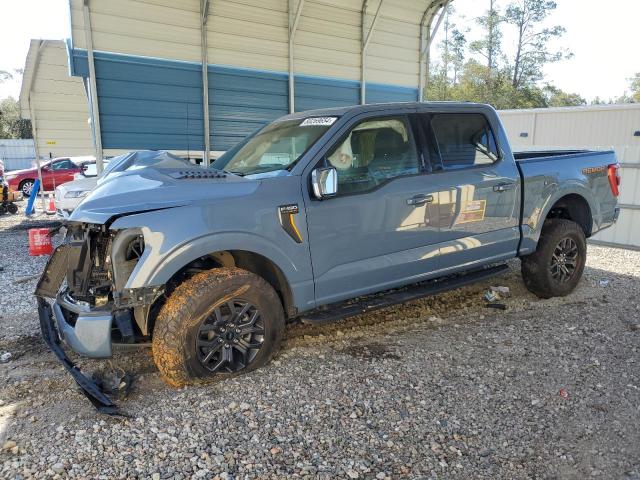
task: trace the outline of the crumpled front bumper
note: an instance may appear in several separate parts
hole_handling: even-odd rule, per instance
[[[75,350],[83,354],[93,356],[109,356],[111,352],[111,326],[112,318],[110,312],[91,311],[79,305],[73,305],[63,296],[57,294],[66,273],[67,261],[67,250],[64,245],[58,248],[50,258],[38,283],[35,293],[42,336],[44,341],[74,379],[85,395],[99,412],[111,415],[122,415],[113,401],[103,393],[95,382],[83,374],[80,370],[69,358],[62,347],[62,337]],[[74,326],[67,322],[62,309],[67,309],[77,317]],[[47,298],[56,300],[53,306]]]
[[[110,310],[95,309],[75,303],[65,293],[57,296],[56,301],[52,306],[52,312],[56,322],[58,331],[62,339],[74,351],[82,355],[93,358],[106,358],[111,357],[112,351],[111,335],[113,316]],[[73,325],[68,322],[65,314],[74,316],[75,320]]]
[[[55,328],[56,323],[53,317],[51,306],[44,298],[37,296],[40,325],[43,339],[52,351],[61,362],[66,370],[70,373],[85,395],[99,412],[111,415],[121,415],[116,404],[99,389],[95,382],[84,375],[80,370],[68,357],[62,348],[60,343],[60,339]]]

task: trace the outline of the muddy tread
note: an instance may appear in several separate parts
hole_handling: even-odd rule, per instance
[[[179,387],[204,381],[207,378],[200,378],[189,365],[186,340],[187,330],[194,327],[194,316],[199,309],[217,299],[213,297],[217,291],[237,284],[240,288],[248,285],[250,289],[259,291],[275,309],[274,321],[275,337],[269,349],[267,357],[243,370],[247,372],[269,362],[279,349],[284,329],[284,314],[280,300],[273,287],[260,277],[248,271],[233,267],[213,269],[196,274],[179,285],[169,296],[158,315],[152,337],[152,349],[154,360],[164,381],[175,387]],[[217,374],[222,377],[230,374]]]
[[[536,251],[534,253],[521,258],[521,272],[526,288],[540,298],[551,298],[557,296],[565,296],[572,292],[580,281],[586,261],[586,240],[584,232],[578,224],[570,220],[562,219],[550,219],[545,221]],[[547,267],[550,261],[552,253],[559,241],[568,236],[576,241],[579,250],[580,262],[577,268],[577,275],[565,284],[560,285],[552,281]]]

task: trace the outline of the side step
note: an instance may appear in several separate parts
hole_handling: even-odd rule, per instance
[[[305,323],[319,324],[339,320],[360,314],[367,313],[393,305],[408,302],[420,298],[445,292],[487,279],[506,271],[510,268],[504,263],[493,267],[485,268],[458,275],[423,282],[400,289],[392,290],[380,295],[371,295],[364,297],[360,297],[356,300],[349,300],[328,305],[324,308],[316,309],[301,315],[300,320]]]

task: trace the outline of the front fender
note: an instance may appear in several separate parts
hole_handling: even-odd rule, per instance
[[[224,230],[221,225],[229,224],[219,209],[215,212],[207,207],[184,207],[164,211],[150,212],[119,218],[111,225],[111,229],[137,228],[141,230],[145,241],[145,251],[125,284],[125,288],[136,288],[162,286],[184,266],[201,257],[219,251],[240,250],[258,254],[268,259],[282,271],[291,289],[295,306],[300,310],[312,308],[314,304],[313,278],[311,270],[308,245],[295,243],[284,231],[271,212],[267,213],[256,212],[252,218],[235,218],[235,222],[242,231],[228,229]],[[257,221],[261,228],[242,224]],[[265,232],[269,237],[254,232]]]

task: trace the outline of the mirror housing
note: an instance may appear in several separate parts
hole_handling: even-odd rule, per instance
[[[312,170],[311,180],[314,197],[319,200],[334,196],[337,192],[337,170],[333,167],[323,167]]]

